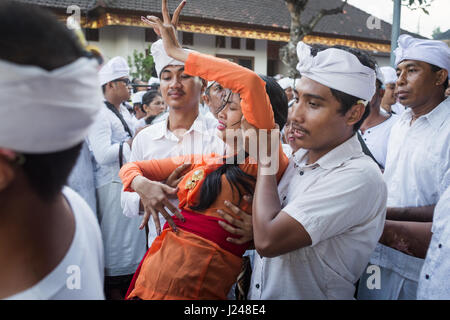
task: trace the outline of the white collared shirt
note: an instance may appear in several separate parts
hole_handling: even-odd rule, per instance
[[[379,168],[371,158],[363,154],[359,139],[355,135],[322,157],[314,164],[306,164],[308,151],[300,148],[291,159],[278,187],[282,210],[300,223],[312,238],[312,245],[272,258],[262,258],[256,253],[249,295],[250,299],[352,299],[355,291],[355,283],[361,275],[383,230],[386,208],[386,187]]]
[[[420,117],[411,125],[412,109],[407,109],[392,127],[388,147],[385,170],[383,176],[388,188],[388,207],[416,207],[436,204],[439,198],[439,194],[443,192],[450,183],[450,99],[448,98],[429,113]]]
[[[438,202],[435,208],[431,230],[433,234],[421,272],[419,280],[417,295],[417,299],[450,299],[450,211],[450,187],[448,187]]]
[[[411,125],[412,111],[409,107],[392,127],[388,147],[386,166],[383,176],[388,188],[387,207],[416,207],[434,205],[438,202],[439,197],[450,184],[450,99],[447,98],[429,113],[420,117]],[[395,271],[403,277],[416,282],[419,280],[420,271],[424,260],[416,257],[411,256],[381,244],[377,244],[376,248],[370,259],[370,263]]]
[[[212,153],[225,154],[225,143],[216,135],[217,124],[217,120],[208,118],[199,113],[199,115],[194,122],[189,130],[185,132],[181,140],[176,137],[174,133],[168,130],[168,117],[163,121],[153,124],[139,132],[133,142],[130,162],[144,160],[168,158],[186,154],[208,154]],[[121,199],[121,203],[124,215],[131,218],[139,215],[139,204],[140,198],[138,194],[134,192],[122,192]],[[156,236],[155,228],[151,218],[149,221],[149,245]],[[171,198],[171,202],[178,207],[178,200]],[[161,226],[165,223],[165,219],[160,216]]]
[[[121,182],[118,173],[120,169],[119,154],[120,143],[123,142],[123,163],[127,162],[130,156],[131,151],[127,141],[131,138],[124,128],[123,124],[115,114],[104,105],[103,105],[96,120],[93,125],[88,136],[89,145],[96,161],[95,176],[96,188],[99,188],[113,181],[117,182]],[[133,135],[135,130],[133,118],[125,106],[122,103],[119,110]]]

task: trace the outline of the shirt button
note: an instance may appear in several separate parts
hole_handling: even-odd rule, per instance
[[[442,248],[442,244],[440,244],[439,243],[438,248]]]
[[[284,196],[283,199],[283,201],[286,200],[286,196]]]
[[[429,275],[427,273],[425,276],[426,279],[429,279]]]
[[[255,286],[258,290],[260,286],[261,285],[257,284]]]
[[[301,170],[299,174],[302,176],[304,174],[303,170],[302,172]]]

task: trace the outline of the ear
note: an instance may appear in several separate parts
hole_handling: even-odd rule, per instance
[[[14,179],[15,177],[15,172],[12,165],[10,156],[2,152],[5,149],[0,149],[0,192],[1,192],[9,186]]]
[[[346,115],[347,121],[346,121],[348,126],[352,126],[361,120],[361,119],[364,114],[366,106],[360,99],[356,104],[355,104],[347,111]]]
[[[436,72],[436,85],[438,86],[443,85],[448,78],[448,71],[446,69],[442,69]]]

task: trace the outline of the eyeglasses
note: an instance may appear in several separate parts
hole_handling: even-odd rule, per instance
[[[126,79],[118,79],[111,81],[114,82],[124,82],[126,86],[128,86],[132,83],[131,82],[128,78]]]

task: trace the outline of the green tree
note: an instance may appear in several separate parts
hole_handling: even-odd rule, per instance
[[[402,5],[407,7],[412,10],[421,9],[424,13],[429,14],[429,13],[426,8],[428,8],[434,0],[402,0]]]
[[[133,52],[132,56],[128,56],[128,63],[131,69],[130,75],[134,78],[138,78],[144,81],[148,81],[151,77],[152,72],[154,64],[153,58],[150,54],[142,53],[144,52],[139,52],[135,49]],[[150,50],[150,45],[148,48],[148,53]]]
[[[440,29],[440,27],[438,27],[434,29],[432,33],[432,38],[434,39],[438,39],[438,36],[443,33],[442,32]]]

